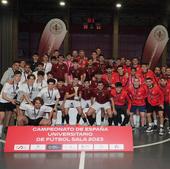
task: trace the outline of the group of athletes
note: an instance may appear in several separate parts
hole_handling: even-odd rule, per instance
[[[96,114],[101,111],[101,125],[117,126],[119,125],[123,126],[130,124],[133,128],[137,127],[146,128],[146,132],[153,132],[157,127],[160,135],[164,135],[166,130],[170,135],[170,68],[165,66],[157,67],[150,71],[148,63],[140,63],[138,58],[129,59],[122,57],[115,60],[105,58],[100,49],[98,48],[92,52],[91,57],[87,58],[83,50],[78,51],[74,50],[65,57],[56,50],[51,56],[45,54],[41,57],[36,53],[33,55],[31,60],[27,62],[24,60],[14,61],[11,67],[6,70],[2,76],[1,83],[2,88],[0,98],[0,138],[3,133],[3,128],[6,129],[11,122],[11,117],[15,118],[13,123],[19,126],[30,125],[42,125],[46,126],[50,125],[55,126],[57,123],[57,112],[62,111],[62,118],[61,125],[69,125],[69,109],[74,107],[77,111],[76,122],[78,126],[82,118],[83,125],[96,125]]]

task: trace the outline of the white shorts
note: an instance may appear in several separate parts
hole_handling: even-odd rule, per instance
[[[111,107],[110,102],[107,102],[103,104],[101,104],[95,101],[93,105],[90,107],[96,110],[96,114],[101,108],[104,108],[105,112],[107,109],[111,109]]]
[[[91,100],[85,100],[81,98],[81,106],[83,109],[88,108],[91,106]]]
[[[58,104],[61,106],[63,103],[63,101],[59,101]]]
[[[66,100],[64,106],[64,108],[74,108],[81,107],[80,101],[72,100]]]

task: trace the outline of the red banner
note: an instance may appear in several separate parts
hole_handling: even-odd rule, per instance
[[[87,151],[91,152],[94,151],[98,152],[102,151],[106,152],[107,151],[113,152],[128,151],[133,151],[133,146],[132,131],[131,127],[117,127],[111,126],[113,127],[99,126],[95,127],[87,126],[88,127],[82,126],[78,127],[74,126],[70,126],[46,127],[41,126],[37,127],[30,126],[28,127],[9,127],[9,128],[6,140],[5,148],[5,152],[66,152]]]

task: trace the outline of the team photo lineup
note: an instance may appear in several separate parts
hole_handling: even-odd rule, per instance
[[[154,131],[158,131],[159,135],[170,134],[170,68],[166,66],[156,67],[151,71],[149,63],[143,63],[140,58],[135,57],[131,59],[121,57],[115,60],[111,59],[105,59],[101,49],[98,48],[91,52],[91,56],[87,58],[83,49],[79,51],[75,50],[65,56],[61,54],[56,49],[51,55],[45,54],[41,56],[37,53],[33,54],[31,59],[27,61],[24,59],[14,61],[10,68],[5,71],[1,79],[0,110],[0,138],[5,134],[9,125],[24,126],[28,125],[33,126],[43,125],[42,126],[70,125],[70,108],[77,112],[75,117],[76,121],[75,125],[92,126],[97,125],[96,121],[100,116],[101,126],[124,126],[129,125],[134,129],[139,128],[149,133]],[[57,124],[58,112],[61,111],[61,123]],[[100,111],[101,115],[97,116]]]

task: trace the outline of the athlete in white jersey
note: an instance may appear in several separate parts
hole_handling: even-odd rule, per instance
[[[17,101],[16,100],[18,92],[19,87],[18,85],[21,79],[21,72],[19,71],[15,71],[14,74],[13,79],[9,81],[11,82],[6,82],[3,87],[0,96],[0,138],[2,135],[3,123],[5,116],[5,112],[7,117],[6,120],[6,127],[8,126],[11,116],[12,113],[16,108]]]
[[[42,98],[38,97],[37,97],[33,99],[33,104],[27,104],[23,102],[20,106],[20,109],[25,111],[26,112],[22,115],[18,116],[17,120],[17,124],[21,126],[26,125],[31,125],[36,126],[40,125],[47,126],[51,124],[51,118],[53,113],[53,109],[51,107],[47,106],[45,106]],[[44,118],[46,113],[49,113],[48,119]]]
[[[52,107],[55,110],[53,115],[52,124],[53,126],[56,125],[57,121],[57,117],[56,108],[58,104],[60,96],[58,89],[55,88],[56,84],[56,83],[55,79],[48,79],[47,82],[48,86],[45,88],[44,88],[39,92],[38,97],[41,97],[43,100],[45,105]]]

